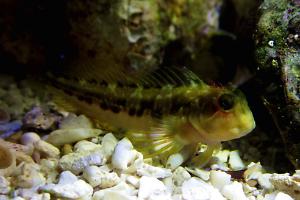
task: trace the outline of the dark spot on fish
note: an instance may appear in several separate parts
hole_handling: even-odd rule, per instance
[[[133,83],[129,83],[125,85],[127,86],[125,87],[133,88],[137,88],[137,84]]]
[[[170,114],[174,114],[178,113],[179,110],[181,105],[176,101],[173,100],[171,103],[170,109],[169,112]]]
[[[91,79],[87,81],[91,84],[97,84],[97,80],[95,79]]]
[[[109,84],[105,81],[103,79],[100,83],[101,86],[107,87],[108,85]]]
[[[79,78],[75,77],[73,77],[73,81],[75,82],[79,82]]]
[[[161,117],[162,119],[162,112],[159,110],[151,110],[151,117],[160,119]]]
[[[123,88],[124,86],[122,82],[118,81],[117,82],[117,87],[119,87]]]
[[[103,110],[107,110],[108,108],[108,106],[106,102],[105,101],[101,101],[103,102],[100,102],[100,106]]]
[[[83,101],[89,104],[93,104],[91,103],[93,102],[91,97],[85,96],[79,95],[81,96],[77,96],[78,100]]]
[[[125,107],[126,103],[126,99],[122,98],[120,98],[116,100],[116,104],[120,106]]]
[[[130,108],[128,112],[128,113],[130,116],[134,116],[136,112],[136,109],[134,108]]]
[[[66,89],[63,90],[67,95],[72,96],[75,94],[71,91]]]
[[[111,105],[113,106],[110,106],[111,111],[115,113],[119,113],[121,109],[121,108],[115,105]]]
[[[85,97],[85,102],[89,104],[92,104],[93,102],[92,98],[90,97]]]
[[[144,108],[140,107],[142,108],[139,108],[136,112],[136,116],[141,117],[142,116],[144,112]]]
[[[92,58],[94,58],[96,56],[97,52],[96,51],[92,49],[93,50],[88,50],[87,53],[88,56]]]
[[[154,106],[153,101],[149,100],[141,100],[140,104],[142,108],[152,110],[153,108],[153,104]]]

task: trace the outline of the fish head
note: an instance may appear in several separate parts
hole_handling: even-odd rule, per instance
[[[212,91],[205,103],[202,107],[202,112],[199,113],[198,116],[194,116],[190,118],[190,122],[197,132],[202,141],[201,142],[211,143],[215,143],[234,139],[239,138],[251,132],[255,127],[255,123],[253,115],[249,107],[245,97],[239,90],[234,90],[224,89],[219,88]]]

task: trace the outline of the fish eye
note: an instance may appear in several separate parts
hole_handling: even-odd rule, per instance
[[[232,107],[233,109],[234,103],[234,96],[230,94],[222,94],[218,99],[218,105],[225,111],[227,111],[231,109]]]

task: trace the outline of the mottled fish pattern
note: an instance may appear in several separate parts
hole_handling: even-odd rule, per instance
[[[55,102],[67,110],[85,114],[93,119],[101,126],[113,131],[124,130],[127,137],[130,138],[134,145],[146,155],[160,155],[167,157],[184,149],[189,149],[193,154],[198,143],[203,143],[213,146],[223,141],[229,140],[240,137],[248,133],[256,126],[251,112],[243,95],[238,90],[224,87],[209,86],[202,81],[193,73],[185,68],[181,69],[177,68],[164,68],[156,71],[139,79],[131,79],[116,81],[107,81],[88,78],[74,78],[71,76],[60,77],[51,75],[49,81]],[[148,144],[146,148],[144,144]]]

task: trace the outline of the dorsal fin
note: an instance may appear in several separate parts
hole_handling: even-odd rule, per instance
[[[185,85],[198,84],[202,83],[201,79],[195,74],[191,71],[185,67],[181,68],[175,67],[163,67],[156,70],[149,74],[148,74],[141,78],[136,78],[136,83],[142,86],[153,87],[162,87],[166,85],[179,86]]]
[[[195,74],[186,67],[181,68],[177,67],[162,67],[158,69],[151,72],[147,72],[145,71],[133,74],[134,75],[128,74],[128,75],[123,72],[116,72],[112,70],[106,71],[105,74],[99,74],[102,72],[97,68],[89,68],[87,69],[82,69],[81,74],[80,71],[76,72],[64,73],[65,74],[64,78],[68,79],[68,78],[74,81],[85,81],[89,83],[95,83],[99,85],[104,82],[109,83],[119,83],[124,86],[130,86],[150,88],[159,88],[163,87],[167,85],[176,86],[181,86],[195,84],[199,84],[203,83],[201,79]],[[89,70],[96,70],[93,72]]]

